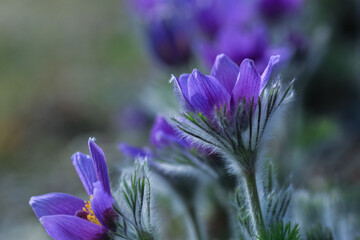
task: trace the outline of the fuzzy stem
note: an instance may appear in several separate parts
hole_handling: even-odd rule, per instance
[[[196,239],[198,240],[202,240],[202,233],[201,228],[200,226],[197,212],[193,204],[187,204],[186,203],[187,207],[189,218],[194,229],[194,231],[196,235]]]
[[[252,219],[254,223],[256,232],[258,233],[265,228],[260,202],[257,188],[256,177],[255,172],[244,172],[244,177],[246,185],[246,192],[248,196],[248,199],[250,207],[250,211]]]

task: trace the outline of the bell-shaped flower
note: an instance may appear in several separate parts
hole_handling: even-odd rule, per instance
[[[118,217],[113,208],[114,200],[111,194],[110,185],[105,156],[101,148],[95,144],[95,142],[90,138],[88,143],[91,156],[86,155],[82,153],[75,153],[72,157],[72,161],[75,168],[86,191],[90,197],[90,201],[83,200],[74,196],[63,193],[51,193],[39,196],[33,196],[30,200],[30,204],[48,234],[55,240],[74,240],[72,239],[85,240],[91,239],[98,240],[110,239],[108,232],[116,230],[116,221]]]
[[[216,109],[227,107],[233,108],[239,101],[246,100],[248,103],[253,100],[256,102],[269,80],[273,66],[279,61],[279,56],[271,56],[267,66],[261,75],[256,69],[254,62],[249,59],[242,60],[240,67],[228,57],[224,53],[217,56],[210,75],[204,75],[195,69],[191,74],[182,74],[179,78],[173,77],[175,89],[175,91],[184,107],[188,111],[201,113],[208,118],[212,118]]]

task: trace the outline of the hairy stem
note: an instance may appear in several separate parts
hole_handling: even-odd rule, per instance
[[[246,191],[249,203],[250,211],[253,222],[254,223],[256,232],[258,233],[265,228],[264,222],[263,220],[263,216],[260,203],[257,186],[255,172],[246,172],[245,174],[244,172],[244,177],[246,185]]]
[[[191,203],[190,205],[188,204],[187,208],[189,216],[189,220],[190,220],[192,225],[194,229],[194,233],[196,234],[196,238],[197,240],[201,240],[203,239],[202,236],[201,226],[200,225],[197,212],[194,206]]]

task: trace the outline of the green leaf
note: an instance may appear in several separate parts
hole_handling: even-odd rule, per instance
[[[283,224],[285,223],[281,221],[276,223],[269,227],[270,228],[261,232],[260,232],[259,236],[255,237],[259,240],[299,240],[300,238],[300,230],[298,224],[296,224],[292,227],[290,222],[286,223],[288,224]]]
[[[333,240],[333,237],[331,232],[329,228],[325,227],[324,229],[323,226],[320,224],[317,225],[306,232],[306,240]]]

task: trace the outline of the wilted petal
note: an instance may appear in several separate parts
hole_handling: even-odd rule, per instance
[[[82,209],[85,205],[83,200],[74,196],[68,194],[62,193],[50,193],[44,195],[31,197],[29,203],[38,218],[45,216],[52,215],[57,215],[61,214],[64,215],[74,215],[77,211]]]
[[[254,97],[254,101],[257,101],[258,95],[259,97],[260,87],[261,77],[255,68],[254,63],[251,59],[246,59],[241,63],[240,70],[237,80],[237,81],[233,90],[233,100],[235,104],[240,100],[245,99],[251,101]]]
[[[215,62],[211,71],[211,75],[215,77],[225,88],[228,92],[230,94],[232,94],[232,91],[234,86],[236,82],[237,76],[239,72],[239,68],[235,62],[234,62],[224,54],[219,54],[216,58]]]
[[[91,205],[96,217],[102,225],[103,226],[111,230],[115,230],[116,228],[115,219],[117,218],[117,214],[115,212],[113,208],[114,201],[113,197],[106,192],[100,182],[98,182],[94,184],[94,193],[93,197],[91,201]]]
[[[279,62],[280,58],[280,56],[278,55],[276,56],[271,56],[267,66],[265,70],[264,71],[261,76],[261,79],[260,94],[262,91],[266,86],[268,82],[269,81],[273,66]]]
[[[82,182],[84,187],[89,195],[89,196],[93,194],[93,184],[98,181],[95,171],[93,162],[90,156],[86,155],[82,153],[79,152],[74,154],[71,158],[74,166]]]
[[[40,219],[40,221],[43,225],[47,233],[55,240],[108,240],[110,239],[107,234],[107,229],[91,222],[75,216],[63,215],[56,215],[52,216],[45,216]]]
[[[97,178],[102,184],[103,185],[105,190],[111,195],[110,186],[108,172],[104,153],[101,148],[97,145],[96,145],[94,141],[90,138],[88,142],[89,148],[93,162],[94,167]]]
[[[141,148],[129,145],[125,143],[121,143],[118,145],[118,149],[127,157],[133,158],[142,157],[142,158],[152,156],[152,153],[150,149],[146,148]]]
[[[189,98],[191,103],[195,110],[200,112],[209,117],[213,116],[213,111],[215,107],[225,106],[229,101],[230,97],[229,93],[226,90],[220,83],[217,79],[211,76],[206,76],[200,73],[198,70],[194,69],[188,80],[188,84]]]

